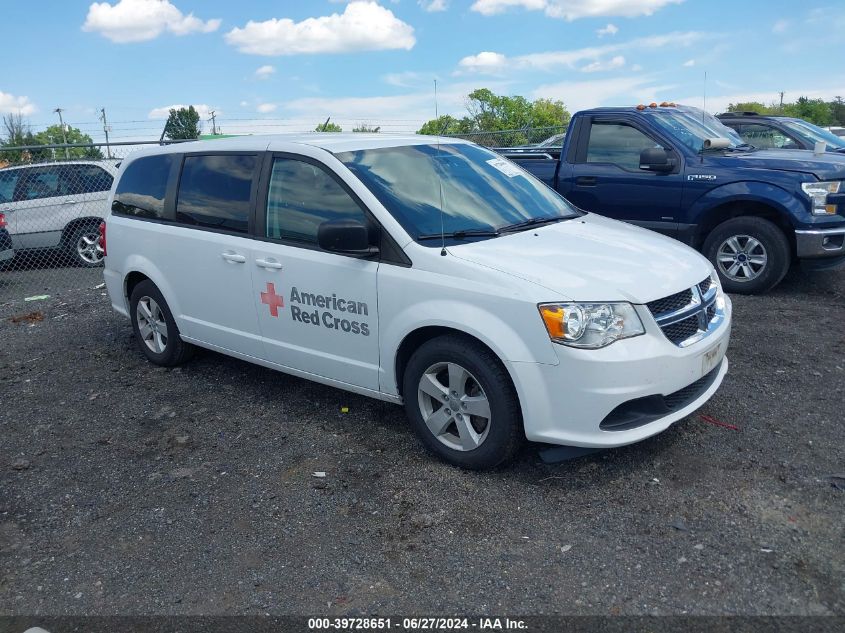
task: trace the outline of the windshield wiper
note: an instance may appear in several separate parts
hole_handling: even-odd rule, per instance
[[[446,238],[447,239],[458,239],[458,240],[470,237],[496,237],[500,235],[499,231],[487,229],[468,229],[464,230],[456,230],[458,231],[422,235],[417,237],[417,240],[430,240]]]
[[[531,218],[524,221],[501,227],[499,230],[503,232],[514,232],[546,224],[556,223],[570,218],[562,216],[558,216],[554,217],[547,217]]]

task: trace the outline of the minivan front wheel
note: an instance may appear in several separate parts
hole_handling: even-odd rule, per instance
[[[717,270],[723,287],[727,292],[743,294],[753,294],[765,292],[777,285],[787,273],[791,262],[791,251],[789,243],[782,230],[776,225],[768,220],[758,217],[749,216],[730,219],[717,226],[708,236],[704,243],[703,252]]]
[[[130,313],[133,331],[137,342],[141,350],[150,361],[160,366],[176,366],[186,361],[193,355],[194,347],[181,339],[177,326],[170,310],[159,289],[149,279],[135,285],[130,298]]]
[[[468,469],[484,469],[494,467],[513,458],[524,438],[519,403],[509,376],[497,357],[484,346],[469,338],[457,335],[444,335],[426,342],[410,358],[404,374],[403,389],[406,411],[414,429],[426,447],[449,463]]]
[[[74,262],[79,265],[85,267],[95,267],[102,266],[103,262],[104,253],[100,243],[100,234],[97,226],[90,225],[77,228],[71,234],[67,242],[69,255],[73,258]]]

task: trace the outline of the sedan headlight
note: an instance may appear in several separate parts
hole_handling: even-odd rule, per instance
[[[827,181],[825,182],[806,182],[801,184],[801,189],[812,199],[812,213],[816,215],[836,214],[836,205],[827,203],[828,195],[838,193],[841,187],[841,181]]]
[[[542,304],[538,306],[547,330],[552,341],[574,347],[592,349],[604,347],[618,340],[644,334],[644,326],[631,303],[556,303]]]

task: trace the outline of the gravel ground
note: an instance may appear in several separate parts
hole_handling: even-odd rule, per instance
[[[0,273],[0,596],[0,614],[481,614],[845,614],[845,478],[843,455],[845,272],[806,274],[794,270],[769,297],[736,297],[730,373],[718,394],[700,412],[739,430],[707,423],[696,414],[647,442],[554,465],[540,463],[536,446],[528,445],[514,465],[491,473],[464,472],[433,460],[413,437],[400,409],[207,352],[180,369],[161,369],[147,363],[132,341],[129,323],[111,312],[97,271],[84,271],[86,290],[60,293],[36,272]],[[47,301],[20,303],[22,288],[54,290]],[[13,323],[8,316],[39,310],[45,319]]]

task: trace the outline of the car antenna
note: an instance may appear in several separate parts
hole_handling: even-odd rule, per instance
[[[443,204],[443,195],[442,178],[437,170],[439,191],[441,236],[441,256],[446,256],[447,252],[445,246],[444,213]],[[434,82],[435,118],[436,122],[439,118],[437,95],[437,81],[435,77]],[[441,157],[440,146],[440,135],[445,129],[445,125],[443,129],[438,131],[437,140],[437,155],[438,161]],[[440,167],[438,163],[438,170]]]

